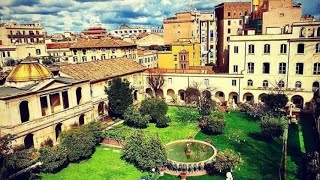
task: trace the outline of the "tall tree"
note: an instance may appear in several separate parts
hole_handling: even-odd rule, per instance
[[[160,96],[159,95],[159,89],[161,89],[161,87],[162,87],[164,83],[164,79],[163,75],[160,70],[156,69],[149,69],[148,82],[148,83],[152,89],[155,96],[156,97]]]
[[[133,88],[130,87],[130,83],[129,81],[125,79],[123,80],[120,78],[116,78],[112,80],[111,83],[110,87],[107,89],[106,88],[106,92],[108,96],[110,110],[113,114],[113,116],[122,116],[127,108],[132,104],[133,104]]]

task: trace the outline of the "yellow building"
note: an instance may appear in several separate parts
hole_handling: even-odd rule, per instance
[[[191,41],[190,39],[180,39],[176,42],[171,44],[171,49],[168,51],[159,51],[158,54],[158,66],[159,68],[168,69],[188,69],[193,66],[199,66],[201,65],[200,60],[200,43]]]

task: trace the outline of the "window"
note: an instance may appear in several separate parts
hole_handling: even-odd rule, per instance
[[[6,53],[4,52],[2,52],[3,57],[6,57]]]
[[[262,84],[263,88],[267,88],[268,86],[268,82],[269,81],[265,80],[263,82],[263,86]]]
[[[210,52],[210,58],[213,58],[214,57],[214,53],[212,52]]]
[[[283,88],[285,85],[284,81],[279,81],[278,86],[278,87]]]
[[[320,43],[318,43],[317,45],[316,43],[316,47],[315,50],[316,48],[316,53],[320,53]]]
[[[247,85],[248,86],[253,86],[253,81],[252,80],[248,80]]]
[[[92,61],[95,61],[96,60],[96,56],[91,56]]]
[[[82,96],[82,88],[80,87],[79,86],[76,90],[76,100],[78,106],[81,102]]]
[[[105,54],[102,54],[101,56],[101,60],[105,60],[106,58]]]
[[[209,86],[209,79],[204,79],[204,85]]]
[[[22,101],[19,106],[20,118],[22,123],[29,121],[30,113],[29,115],[28,101]]]
[[[283,54],[287,53],[287,45],[285,44],[281,44],[280,47],[280,53]]]
[[[143,63],[143,59],[139,59],[139,63],[142,64]]]
[[[263,63],[263,74],[269,74],[270,72],[270,63]]]
[[[297,53],[304,53],[304,44],[298,44],[297,51]]]
[[[238,46],[234,46],[234,53],[238,53]]]
[[[300,81],[296,81],[298,82],[295,82],[295,88],[301,88],[302,85]]]
[[[230,34],[231,33],[231,29],[229,27],[228,29],[228,33]]]
[[[232,86],[236,86],[236,80],[232,80]]]
[[[230,37],[227,37],[227,41],[231,40],[230,39]]]
[[[238,73],[238,65],[234,65],[233,67],[233,71],[234,73]]]
[[[231,25],[231,21],[229,19],[228,21],[228,25]]]
[[[286,63],[279,63],[279,74],[286,74]]]
[[[248,73],[254,73],[254,63],[250,62],[249,64],[248,62]]]
[[[264,47],[264,52],[265,54],[269,54],[270,52],[270,45],[269,44],[265,44]]]
[[[254,45],[250,44],[249,46],[249,50],[248,48],[249,51],[249,54],[254,54]]]
[[[73,55],[76,55],[77,53],[77,51],[75,50],[73,50]]]
[[[174,61],[177,61],[177,55],[174,55]]]
[[[77,62],[77,60],[78,62],[77,57],[73,57],[73,62]]]
[[[296,74],[303,75],[303,70],[304,64],[302,63],[296,63]]]
[[[39,55],[41,54],[41,50],[40,49],[36,49],[36,54]]]
[[[82,50],[83,55],[86,55],[86,50]]]
[[[228,12],[228,17],[232,16],[231,15],[231,12]]]
[[[242,25],[242,20],[239,20],[239,25]],[[241,13],[240,14],[241,16]]]
[[[168,78],[168,84],[172,84],[172,78]]]
[[[82,56],[82,61],[85,62],[87,61],[87,57],[86,56]]]
[[[319,75],[320,73],[320,63],[314,63],[314,69],[313,74],[315,75]]]

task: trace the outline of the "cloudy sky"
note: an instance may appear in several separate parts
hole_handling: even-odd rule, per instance
[[[41,23],[49,34],[56,32],[67,31],[73,31],[77,32],[81,31],[85,28],[89,27],[91,21],[101,22],[102,26],[109,30],[117,28],[121,23],[140,25],[161,26],[163,18],[173,16],[176,12],[184,10],[195,9],[205,11],[213,11],[213,7],[219,3],[229,1],[240,1],[238,0],[0,0],[0,16],[2,20],[14,20],[22,23],[37,22]],[[318,5],[318,10],[316,4],[319,4],[319,0],[293,0],[296,2],[301,2],[303,5],[303,13],[306,13],[319,16],[320,12]]]

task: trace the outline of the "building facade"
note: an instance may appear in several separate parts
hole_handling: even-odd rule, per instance
[[[215,17],[213,12],[207,13],[203,12],[191,11],[186,12],[182,12],[176,13],[176,16],[168,18],[163,20],[164,30],[164,43],[167,44],[175,43],[180,39],[191,39],[200,43],[201,45],[201,64],[204,65],[210,63],[216,64],[216,45],[217,41],[216,34],[216,23]]]
[[[312,99],[313,91],[319,88],[320,78],[320,22],[301,22],[292,24],[292,33],[288,34],[276,34],[231,36],[229,43],[230,45],[230,53],[229,74],[243,74],[243,88],[247,89],[253,92],[283,91],[289,95],[293,95],[291,101],[298,107],[303,107],[305,103],[310,101]]]
[[[72,54],[73,58],[69,62],[75,63],[80,62],[94,61],[99,60],[112,59],[120,57],[126,57],[130,59],[136,60],[137,56],[137,45],[132,43],[126,42],[121,40],[107,39],[81,39],[71,45],[70,50]]]
[[[88,38],[97,39],[106,38],[108,35],[106,29],[101,27],[91,27],[87,29],[85,29],[82,33],[84,38]]]
[[[223,72],[228,72],[229,50],[229,44],[230,36],[233,35],[237,35],[238,30],[243,28],[245,21],[244,23],[244,18],[245,16],[249,16],[251,11],[251,3],[249,2],[225,2],[215,6],[215,12],[217,19],[217,35],[218,33],[217,42],[217,65],[219,70]]]
[[[155,51],[148,50],[142,49],[138,49],[138,56],[137,58],[138,62],[148,68],[157,68],[158,66],[158,53]]]
[[[27,24],[19,24],[15,22],[10,22],[6,23],[0,24],[0,41],[1,39],[3,45],[10,45],[25,44],[32,43],[30,44],[40,43],[44,43],[45,36],[45,32],[43,28],[39,23]]]
[[[72,42],[57,42],[55,43],[47,43],[46,45],[48,56],[49,56],[53,58],[55,62],[72,62],[73,54],[72,56],[72,51],[70,51],[70,48],[72,44]]]
[[[201,66],[200,57],[200,43],[196,42],[191,41],[193,40],[187,39],[179,39],[179,41],[171,44],[170,49],[161,51],[158,51],[158,67],[162,69],[188,69],[192,67],[193,66]]]
[[[134,102],[141,101],[144,96],[142,87],[143,81],[142,74],[145,68],[139,64],[127,58],[118,58],[111,61],[109,60],[76,64],[71,64],[50,69],[50,70],[40,64],[34,58],[28,57],[12,70],[6,79],[5,85],[0,86],[0,112],[1,118],[0,122],[1,130],[1,135],[10,133],[16,136],[13,145],[23,145],[27,148],[40,148],[41,143],[49,138],[53,140],[54,144],[58,142],[59,134],[63,131],[69,129],[72,125],[76,124],[80,125],[101,119],[108,113],[108,99],[105,90],[112,78],[117,77],[125,78],[130,82],[134,89]]]
[[[142,33],[143,33],[152,34],[150,33],[158,34],[162,34],[164,33],[164,29],[161,27],[151,27],[135,26],[129,27],[128,25],[124,24],[123,24],[118,28],[120,29],[117,29],[110,31],[110,34],[122,37],[125,36],[138,35]]]

